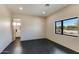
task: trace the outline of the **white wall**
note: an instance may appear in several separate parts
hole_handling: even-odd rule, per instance
[[[18,15],[14,15],[13,18],[17,18],[21,19],[21,38],[22,42],[24,40],[29,40],[36,39],[45,38],[45,19],[44,19],[41,17],[32,16]]]
[[[4,5],[0,5],[0,54],[12,41],[12,37],[11,28],[10,24],[11,26],[11,19],[9,11],[7,9]]]
[[[79,35],[78,33],[78,37],[67,36],[63,35],[55,34],[55,21],[64,19],[76,16],[79,17],[79,5],[71,5],[59,11],[54,14],[50,15],[47,19],[46,24],[47,22],[47,31],[46,29],[47,33],[47,38],[49,38],[49,39],[58,43],[69,48],[70,48],[75,51],[79,52]]]

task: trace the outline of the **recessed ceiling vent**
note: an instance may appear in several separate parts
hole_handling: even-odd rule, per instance
[[[49,4],[45,4],[45,7],[49,7],[51,5]]]

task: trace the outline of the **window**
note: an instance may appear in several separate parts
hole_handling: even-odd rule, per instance
[[[75,18],[71,18],[69,19],[63,20],[63,34],[67,35],[78,36],[78,18],[76,16]]]
[[[66,19],[65,20],[57,21],[55,22],[55,26],[56,28],[55,27],[56,34],[59,33],[63,35],[73,36],[77,37],[78,35],[78,18],[76,17],[72,18]]]
[[[62,34],[62,26],[61,21],[56,21],[55,24],[55,33],[58,34]]]

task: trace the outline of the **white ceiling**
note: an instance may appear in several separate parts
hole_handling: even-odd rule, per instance
[[[21,14],[26,15],[39,16],[46,16],[50,15],[50,14],[55,12],[65,7],[66,6],[68,5],[64,4],[50,4],[50,6],[45,6],[45,4],[11,4],[7,5],[7,6],[13,15],[14,14]],[[23,7],[23,10],[19,10],[19,7]],[[43,11],[47,12],[45,13],[47,14],[42,14]]]

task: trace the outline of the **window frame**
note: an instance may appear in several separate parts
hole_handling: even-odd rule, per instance
[[[55,21],[55,34],[62,34],[62,21],[60,19],[59,21]],[[57,27],[56,23],[59,22],[61,22],[61,33],[57,33],[56,31]]]
[[[68,36],[77,37],[79,36],[72,35],[64,34],[63,29],[64,31],[63,27],[63,25],[64,27],[63,22],[68,20],[75,19],[77,18],[78,20],[78,17],[75,17],[66,19],[63,20],[55,21],[55,34],[65,35]],[[57,22],[61,22],[61,33],[57,33],[56,30],[56,24]],[[77,26],[79,23],[79,21],[78,23]],[[79,31],[78,32],[79,34]]]

